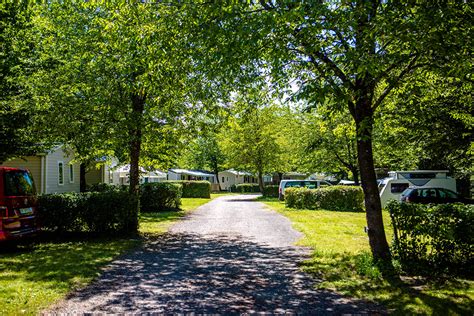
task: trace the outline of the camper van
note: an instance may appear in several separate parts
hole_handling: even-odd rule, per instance
[[[36,216],[37,201],[36,192],[32,177],[29,171],[24,169],[4,167],[0,167],[0,241],[12,240],[32,235],[36,233],[39,228]]]
[[[389,172],[389,177],[379,181],[379,189],[382,206],[384,207],[389,200],[399,200],[402,192],[409,187],[435,187],[444,188],[456,192],[456,180],[447,176],[448,172],[447,170],[415,170],[413,171],[393,171]]]

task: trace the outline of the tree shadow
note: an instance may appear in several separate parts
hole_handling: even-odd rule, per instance
[[[383,313],[383,309],[377,306],[345,298],[333,292],[322,290],[314,290],[313,285],[315,280],[299,270],[298,263],[302,260],[301,251],[296,248],[277,248],[242,240],[242,238],[217,235],[209,237],[187,234],[167,234],[161,239],[144,244],[144,247],[113,262],[102,276],[91,286],[72,294],[66,302],[55,309],[60,313],[75,310],[112,313],[147,312],[170,313],[219,313],[226,314],[263,312],[268,313],[296,313],[300,314],[331,313]],[[36,277],[33,270],[30,277]]]
[[[400,315],[415,314],[454,315],[472,315],[474,308],[474,303],[466,293],[470,286],[467,282],[454,279],[432,279],[408,277],[401,278],[390,276],[383,278],[373,278],[361,276],[357,278],[352,278],[357,272],[356,256],[342,253],[332,254],[324,254],[315,252],[312,259],[301,264],[302,268],[310,274],[333,284],[337,284],[337,290],[351,296],[373,297],[388,308],[392,314]],[[446,291],[449,295],[440,295],[441,291]],[[419,301],[423,303],[424,307],[420,307]]]

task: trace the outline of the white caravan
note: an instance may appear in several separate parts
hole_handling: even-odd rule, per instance
[[[411,186],[422,187],[439,187],[448,189],[456,192],[456,179],[447,176],[448,172],[447,170],[415,170],[413,171],[393,171],[389,172],[389,177],[379,181],[379,188],[382,207],[386,205],[389,200],[399,200],[402,192],[407,188]]]

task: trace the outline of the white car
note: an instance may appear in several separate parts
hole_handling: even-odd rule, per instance
[[[328,182],[321,180],[283,180],[280,182],[279,189],[279,199],[282,200],[284,199],[284,192],[286,188],[295,187],[305,187],[310,189],[314,189],[326,186],[330,186],[332,185]]]

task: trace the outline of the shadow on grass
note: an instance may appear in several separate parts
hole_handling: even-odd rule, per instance
[[[45,233],[28,242],[23,242],[0,248],[0,283],[6,281],[14,281],[19,283],[32,281],[42,283],[44,287],[63,292],[69,289],[82,286],[99,275],[100,268],[128,250],[139,245],[141,241],[136,238],[108,238],[79,234],[64,234],[60,235]]]
[[[368,299],[384,304],[395,315],[420,314],[449,315],[472,315],[474,308],[472,298],[467,294],[472,287],[472,283],[466,280],[446,279],[426,279],[407,277],[403,277],[402,280],[395,278],[383,278],[377,269],[363,258],[371,257],[367,254],[352,255],[342,254],[327,254],[314,252],[312,259],[302,263],[303,270],[325,281],[320,287],[334,288],[346,295]]]

